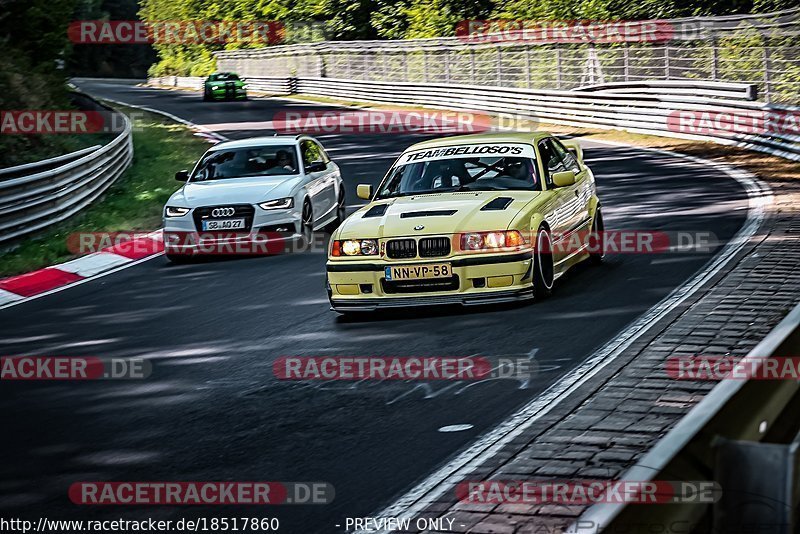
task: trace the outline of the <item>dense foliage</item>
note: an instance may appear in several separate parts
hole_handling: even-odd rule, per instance
[[[287,26],[287,42],[297,42],[295,35],[310,35],[296,30],[306,24],[315,24],[323,30],[312,34],[318,39],[338,40],[383,38],[387,39],[422,38],[454,35],[456,22],[466,19],[510,18],[515,19],[640,19],[761,12],[767,12],[798,6],[798,0],[727,0],[723,3],[704,0],[390,0],[142,0],[140,15],[147,21],[180,20],[275,20]],[[249,45],[229,43],[201,45],[156,45],[160,60],[150,71],[152,75],[205,75],[213,69],[213,51],[225,48],[235,48]]]

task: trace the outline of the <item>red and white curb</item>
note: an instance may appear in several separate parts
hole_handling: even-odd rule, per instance
[[[23,274],[0,280],[0,309],[105,275],[163,253],[163,236],[162,229],[139,237],[66,262]]]

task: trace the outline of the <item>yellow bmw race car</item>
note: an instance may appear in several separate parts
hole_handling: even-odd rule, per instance
[[[589,247],[587,238],[580,240],[578,246],[560,246],[576,235],[602,235],[603,223],[593,173],[583,162],[582,151],[576,141],[561,141],[547,133],[466,135],[428,141],[412,145],[398,158],[375,191],[371,185],[358,185],[358,196],[371,202],[351,215],[332,235],[327,265],[327,288],[332,309],[340,313],[422,305],[500,303],[549,296],[555,280],[580,260],[602,261],[602,247]]]

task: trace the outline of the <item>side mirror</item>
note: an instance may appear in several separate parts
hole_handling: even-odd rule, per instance
[[[183,182],[187,182],[189,178],[189,171],[187,170],[182,170],[175,173],[175,180]]]
[[[371,200],[373,193],[373,189],[372,185],[366,184],[359,184],[357,187],[357,197],[366,200]]]
[[[323,161],[319,160],[315,160],[306,166],[306,172],[308,173],[324,171],[328,167]]]
[[[575,184],[576,180],[576,175],[574,171],[570,170],[569,171],[565,171],[554,173],[552,177],[553,182],[556,187],[562,187],[569,186]]]

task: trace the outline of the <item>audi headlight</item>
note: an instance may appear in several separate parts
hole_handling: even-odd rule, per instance
[[[333,241],[331,248],[331,256],[341,256],[378,255],[378,247],[377,240],[373,239],[350,239],[352,240]]]
[[[285,198],[264,202],[257,205],[261,208],[265,210],[284,209],[288,209],[294,207],[294,200],[291,196],[287,198]]]
[[[167,206],[165,209],[165,217],[179,217],[187,214],[190,210],[190,208]]]

